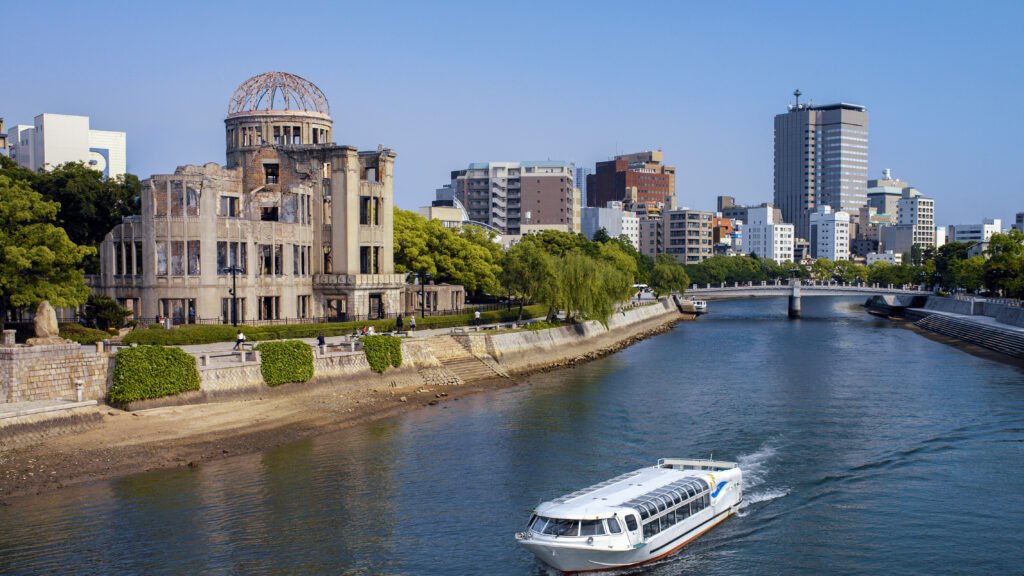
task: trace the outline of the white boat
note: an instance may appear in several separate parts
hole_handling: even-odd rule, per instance
[[[540,561],[557,570],[568,573],[621,569],[655,561],[669,556],[737,511],[742,499],[742,471],[732,462],[706,460],[660,459],[656,466],[639,469],[539,505],[530,519],[527,530],[516,534],[517,541],[532,552]]]

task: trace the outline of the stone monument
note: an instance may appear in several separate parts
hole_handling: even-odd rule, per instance
[[[34,325],[35,337],[28,339],[26,343],[30,346],[61,344],[65,344],[68,342],[59,336],[59,328],[56,316],[56,311],[47,300],[43,300],[40,304],[36,311],[34,319]]]

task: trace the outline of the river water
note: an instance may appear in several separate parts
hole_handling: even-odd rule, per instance
[[[0,510],[0,574],[545,574],[545,570],[513,542],[537,503],[669,456],[738,459],[746,473],[746,501],[740,515],[728,520],[672,558],[639,572],[645,574],[969,574],[1022,573],[1024,556],[1024,370],[961,351],[866,314],[849,299],[805,298],[803,320],[786,321],[784,299],[711,303],[710,315],[585,366],[532,376],[513,388],[485,393],[262,453],[181,469],[139,475],[20,500]]]

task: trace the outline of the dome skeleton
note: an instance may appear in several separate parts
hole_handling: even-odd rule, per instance
[[[252,77],[241,84],[234,93],[229,104],[228,115],[275,110],[314,112],[329,116],[329,107],[325,95],[315,84],[299,76],[282,72],[269,72]]]

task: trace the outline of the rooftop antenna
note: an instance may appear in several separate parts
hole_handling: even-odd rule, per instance
[[[802,94],[800,90],[796,89],[793,93],[793,94],[795,98],[795,109],[799,109],[800,105],[799,104],[799,99]]]

